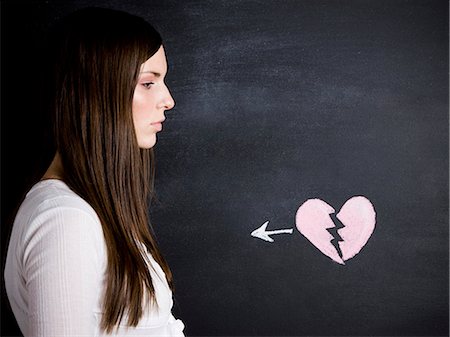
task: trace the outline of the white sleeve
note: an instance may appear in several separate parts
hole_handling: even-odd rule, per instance
[[[172,312],[169,319],[169,323],[170,336],[173,337],[183,337],[185,336],[183,331],[185,327],[183,322],[179,319],[177,319],[173,316]]]
[[[102,269],[101,250],[104,243],[99,221],[90,214],[81,209],[73,207],[60,207],[49,209],[39,215],[31,225],[37,226],[27,244],[23,262],[28,294],[28,316],[29,328],[26,335],[31,336],[59,337],[64,336],[94,336],[96,327],[94,309],[99,297]]]

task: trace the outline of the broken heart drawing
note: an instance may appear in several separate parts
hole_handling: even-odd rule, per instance
[[[346,201],[337,214],[335,214],[335,209],[323,200],[319,199],[307,199],[298,209],[295,218],[296,227],[300,233],[325,255],[340,264],[344,265],[346,260],[350,259],[360,252],[366,244],[374,231],[376,222],[376,212],[371,202],[365,196],[354,196]],[[253,231],[251,235],[270,242],[274,241],[269,235],[285,233],[292,234],[292,229],[277,230],[273,231],[267,231],[268,220],[261,227]],[[337,221],[341,223],[341,226],[336,226]],[[331,234],[335,232],[335,237]]]
[[[296,226],[300,233],[304,236],[317,248],[324,254],[336,262],[343,264],[347,260],[355,256],[366,244],[375,229],[376,215],[373,205],[368,199],[362,196],[355,196],[346,201],[335,217],[344,225],[335,232],[341,237],[337,239],[341,254],[340,255],[337,248],[330,242],[336,238],[327,229],[336,228],[336,226],[330,215],[335,213],[335,210],[327,203],[319,199],[309,199],[300,206],[296,214]]]

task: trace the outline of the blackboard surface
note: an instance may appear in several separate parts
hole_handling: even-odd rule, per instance
[[[156,26],[164,38],[169,65],[167,82],[178,105],[167,116],[167,122],[156,147],[157,161],[156,200],[151,208],[155,232],[174,273],[176,290],[174,311],[185,323],[187,336],[449,336],[449,130],[448,1],[403,0],[191,1],[2,1],[2,268],[7,234],[6,218],[25,185],[23,177],[42,152],[38,86],[39,46],[50,23],[75,9],[92,5],[121,9],[143,16]],[[354,196],[364,196],[376,214],[375,228],[360,251],[342,265],[324,254],[296,227],[296,212],[307,200],[318,199],[336,211],[330,216],[337,225],[336,213],[350,208],[343,205]],[[7,305],[2,286],[2,336],[19,334]],[[292,233],[274,233],[271,242],[249,235],[268,220],[267,231],[292,229]]]

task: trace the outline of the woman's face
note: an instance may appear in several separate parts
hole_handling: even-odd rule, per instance
[[[137,85],[134,92],[132,107],[133,118],[138,144],[140,148],[150,148],[154,146],[156,142],[156,133],[162,131],[162,125],[165,119],[165,111],[173,108],[175,103],[164,81],[167,70],[167,64],[164,49],[162,45],[157,52],[144,63],[142,65]]]

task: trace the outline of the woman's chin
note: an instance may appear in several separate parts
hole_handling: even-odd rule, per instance
[[[157,141],[156,135],[152,136],[154,137],[148,137],[147,139],[143,139],[138,142],[139,147],[142,149],[149,149],[153,147],[154,147]]]

